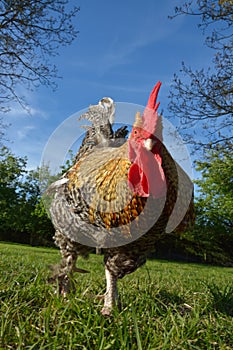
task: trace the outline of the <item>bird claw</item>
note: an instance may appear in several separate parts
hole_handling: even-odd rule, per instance
[[[110,317],[112,316],[112,312],[114,308],[115,310],[115,307],[107,306],[105,306],[101,309],[101,313],[103,316]],[[117,305],[116,310],[121,311],[122,311],[122,306],[120,301],[118,301]]]
[[[75,287],[73,282],[68,275],[69,274],[62,273],[64,274],[56,274],[49,278],[48,283],[55,284],[57,284],[57,290],[56,288],[55,294],[61,295],[64,298],[66,298],[68,294],[75,290]]]
[[[111,317],[112,315],[112,309],[108,307],[103,307],[101,311],[101,314],[106,317]]]
[[[101,294],[103,295],[96,295],[95,298],[99,300],[104,300],[106,294]]]
[[[76,265],[73,269],[73,272],[82,273],[90,273],[90,271],[79,268],[76,267]]]

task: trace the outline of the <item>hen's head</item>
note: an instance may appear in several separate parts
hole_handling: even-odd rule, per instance
[[[139,111],[136,115],[135,120],[129,140],[128,152],[129,158],[132,163],[128,175],[129,185],[133,192],[143,197],[148,197],[150,194],[157,198],[165,195],[166,189],[166,181],[162,167],[161,148],[161,121],[158,115],[157,110],[159,106],[157,102],[157,96],[162,82],[158,82],[153,89],[151,93],[146,107],[141,118]]]

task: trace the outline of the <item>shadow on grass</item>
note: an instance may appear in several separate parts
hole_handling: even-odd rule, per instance
[[[224,289],[220,289],[217,285],[209,285],[208,287],[213,299],[213,308],[220,312],[233,317],[233,285],[228,284]]]
[[[156,296],[156,299],[160,300],[162,302],[166,305],[179,305],[183,303],[185,303],[184,302],[183,298],[176,294],[168,292],[167,290],[163,289],[161,289]]]

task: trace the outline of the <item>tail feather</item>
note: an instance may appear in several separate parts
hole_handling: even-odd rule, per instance
[[[102,147],[118,147],[122,145],[125,141],[128,131],[126,126],[122,126],[114,132],[112,127],[114,119],[115,109],[115,105],[113,100],[109,97],[104,97],[99,101],[98,105],[91,105],[86,113],[80,116],[79,120],[86,120],[92,123],[88,125],[81,126],[87,130],[81,146],[76,156],[75,161],[77,161],[86,153],[87,153],[97,146]]]

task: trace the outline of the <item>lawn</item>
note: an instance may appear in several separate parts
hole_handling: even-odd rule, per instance
[[[0,243],[0,263],[1,267],[0,284],[1,316],[0,335],[0,349],[45,349],[64,350],[68,349],[121,350],[128,350],[141,349],[146,350],[159,349],[163,350],[214,349],[233,350],[233,269],[192,264],[153,260],[132,274],[119,281],[119,290],[121,298],[122,311],[114,310],[112,318],[104,318],[100,313],[102,303],[95,295],[103,293],[105,288],[104,268],[101,256],[91,255],[89,260],[80,259],[79,267],[90,270],[90,274],[75,275],[76,293],[69,296],[68,301],[57,296],[55,287],[47,283],[50,272],[49,265],[59,262],[59,253],[56,249],[36,248],[18,245]]]

